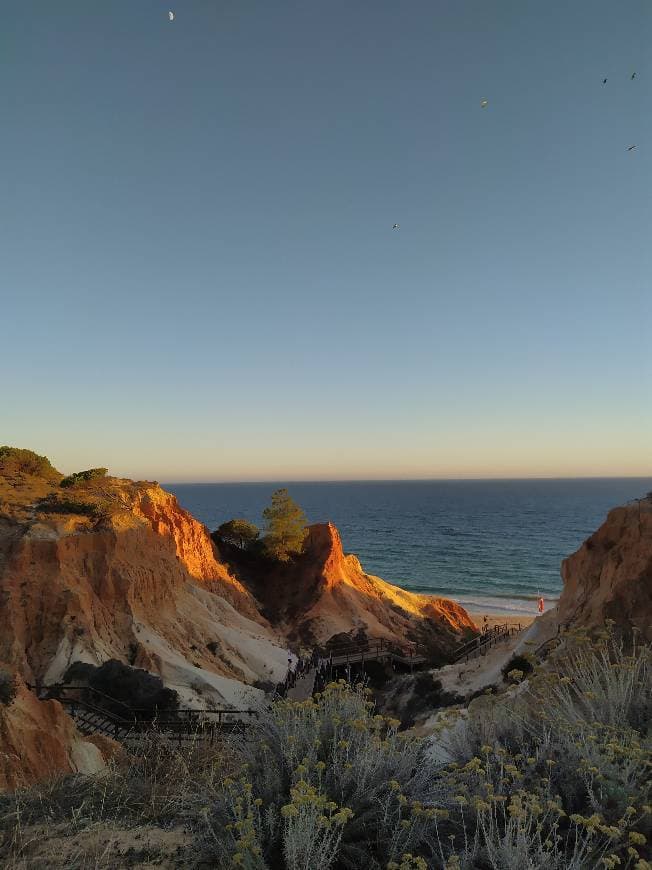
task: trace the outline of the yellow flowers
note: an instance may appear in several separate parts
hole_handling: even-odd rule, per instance
[[[384,866],[389,870],[424,870],[429,866],[417,854],[439,836],[443,842],[440,861],[449,870],[460,870],[461,860],[453,852],[481,854],[501,842],[506,866],[519,866],[515,845],[523,843],[522,861],[535,857],[549,867],[588,866],[595,870],[652,870],[639,855],[647,846],[641,816],[650,810],[642,783],[651,773],[648,739],[632,731],[626,719],[613,714],[613,705],[635,693],[637,684],[610,696],[602,686],[590,639],[585,647],[568,646],[554,679],[547,672],[528,676],[528,685],[492,701],[482,700],[474,721],[469,713],[468,745],[451,741],[458,762],[428,768],[430,747],[437,748],[446,738],[432,737],[422,743],[410,730],[398,732],[398,721],[374,714],[368,694],[337,683],[307,705],[289,705],[273,715],[276,730],[261,731],[271,748],[267,755],[255,750],[264,775],[252,772],[233,786],[228,794],[231,829],[221,835],[232,844],[224,866],[237,851],[242,870],[261,866],[251,858],[257,848],[270,855],[269,836],[284,838],[273,844],[273,854],[288,843],[312,843],[309,860],[291,865],[307,867],[336,854],[341,837],[360,837],[360,866]],[[379,849],[376,828],[382,824],[392,851]],[[275,810],[282,820],[270,835],[266,823]],[[613,680],[633,680],[622,661]],[[443,716],[445,736],[453,727],[454,716]],[[209,823],[219,823],[219,809],[211,807]],[[284,792],[287,771],[292,772],[290,793]],[[517,670],[509,676],[519,682],[526,677]],[[346,828],[355,811],[360,822]],[[569,820],[562,806],[576,811]],[[598,710],[610,710],[601,719]]]
[[[352,818],[354,814],[352,810],[347,807],[343,807],[336,813],[332,817],[333,823],[340,825],[344,825],[348,820]]]

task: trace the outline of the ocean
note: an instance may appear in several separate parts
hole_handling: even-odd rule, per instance
[[[211,484],[164,484],[193,515],[212,530],[228,519],[240,516],[262,526],[262,512],[274,490],[285,485],[312,522],[332,521],[340,530],[345,552],[357,554],[365,570],[408,590],[445,596],[457,601],[471,611],[514,615],[535,614],[537,595],[542,594],[548,607],[555,605],[561,590],[560,565],[603,521],[611,508],[643,496],[652,489],[652,478],[605,479],[408,481],[404,482],[330,482]]]

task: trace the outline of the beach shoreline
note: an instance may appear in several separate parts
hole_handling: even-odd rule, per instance
[[[467,611],[477,626],[482,630],[484,624],[490,628],[499,625],[521,626],[522,629],[529,627],[537,616],[532,614],[525,614],[513,615],[490,613],[478,611]],[[484,622],[485,616],[487,621]]]

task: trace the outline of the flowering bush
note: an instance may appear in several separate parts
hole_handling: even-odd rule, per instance
[[[256,739],[242,738],[238,748],[243,765],[239,777],[228,780],[209,821],[214,852],[221,866],[285,867],[289,870],[323,870],[330,867],[385,868],[388,864],[408,868],[420,868],[418,851],[432,852],[435,832],[433,825],[442,786],[425,762],[425,741],[398,731],[400,721],[373,714],[373,705],[364,690],[351,690],[343,681],[330,684],[323,693],[305,702],[277,701],[261,724]]]
[[[581,634],[569,636],[560,655],[529,678],[517,667],[508,675],[514,684],[503,694],[479,698],[466,710],[444,714],[449,732],[456,715],[464,726],[454,749],[458,759],[447,765],[427,760],[427,743],[410,732],[398,732],[398,721],[375,715],[366,695],[341,683],[331,684],[324,693],[307,702],[276,702],[261,724],[255,741],[243,738],[238,745],[241,768],[237,778],[228,780],[209,819],[219,865],[296,870],[338,868],[498,870],[509,867],[543,870],[586,870],[615,867],[648,870],[652,759],[650,741],[651,654],[648,647],[627,649],[608,632],[594,641]]]
[[[652,754],[650,726],[652,707],[652,654],[649,647],[624,646],[608,631],[596,640],[577,633],[565,639],[558,655],[527,676],[521,672],[503,693],[479,696],[465,709],[448,708],[441,715],[443,731],[426,739],[398,729],[398,720],[376,715],[368,693],[337,682],[306,702],[279,701],[270,705],[256,729],[208,743],[201,735],[179,747],[149,731],[132,748],[133,756],[118,757],[98,777],[73,776],[0,797],[0,865],[16,869],[44,865],[43,839],[57,831],[74,843],[75,861],[48,859],[47,866],[90,866],[109,869],[129,863],[113,853],[93,854],[89,827],[133,830],[146,825],[185,834],[183,866],[283,870],[610,870],[650,870]]]
[[[644,870],[649,853],[652,758],[650,727],[652,707],[652,655],[649,647],[627,647],[608,630],[593,641],[580,632],[567,637],[557,656],[528,683],[499,697],[483,698],[475,710],[471,704],[468,723],[450,744],[458,760],[446,770],[448,786],[456,793],[448,802],[452,820],[440,834],[440,858],[443,865],[462,868],[489,867],[568,868],[631,867]],[[444,851],[442,835],[459,848],[451,856]]]

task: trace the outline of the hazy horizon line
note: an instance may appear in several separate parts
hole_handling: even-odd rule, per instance
[[[249,480],[245,479],[199,480],[175,480],[161,481],[162,485],[172,486],[177,485],[248,485],[271,484],[319,484],[358,483],[363,484],[453,482],[517,482],[536,481],[589,480],[652,480],[652,474],[636,475],[541,475],[505,477],[439,477],[417,478],[307,478],[295,479],[285,478]]]

